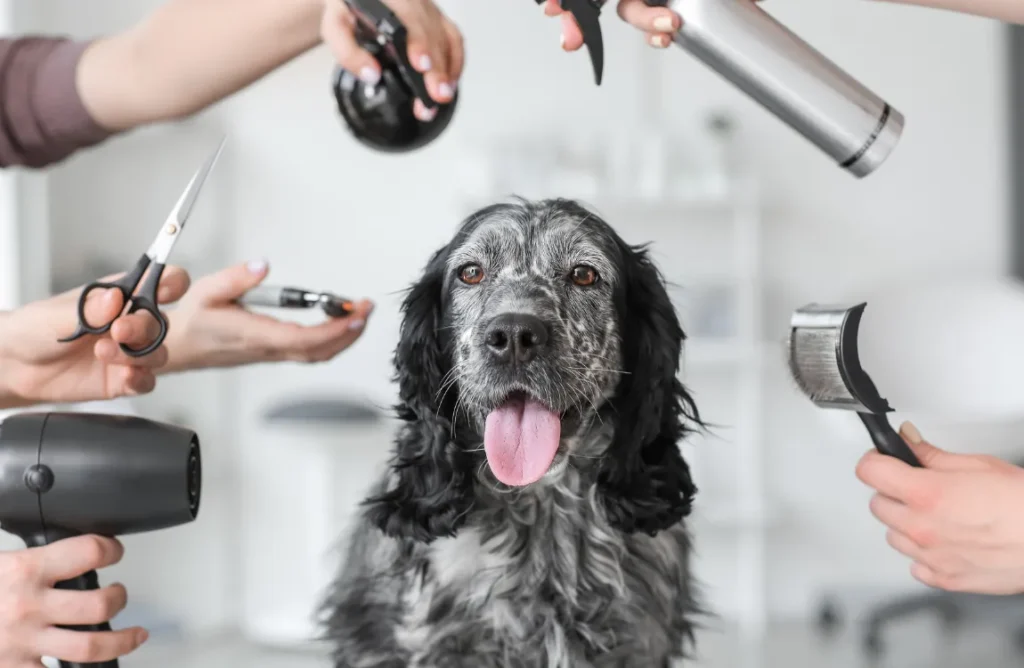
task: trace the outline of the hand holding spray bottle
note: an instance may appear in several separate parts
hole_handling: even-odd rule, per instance
[[[674,43],[696,57],[802,135],[854,176],[863,177],[871,173],[886,160],[900,139],[904,123],[902,114],[772,17],[751,0],[644,0],[648,6],[668,7],[682,18],[682,27],[673,36]],[[598,20],[603,0],[558,0],[562,9],[571,13],[579,26],[594,67],[596,82],[600,84],[603,65],[603,43]],[[547,0],[535,0],[539,5]]]

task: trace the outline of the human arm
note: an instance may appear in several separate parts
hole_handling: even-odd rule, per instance
[[[864,456],[856,468],[859,479],[877,492],[871,501],[871,512],[888,527],[887,541],[893,548],[913,560],[911,572],[915,578],[930,586],[948,590],[987,594],[1024,594],[1024,525],[1020,520],[1020,508],[1024,506],[1024,469],[994,457],[956,454],[944,451],[924,441],[915,427],[907,422],[901,428],[901,434],[923,464],[923,468],[911,467],[896,459],[871,451]]]
[[[264,261],[235,265],[198,279],[174,310],[168,311],[169,329],[166,344],[169,354],[168,362],[156,371],[160,375],[191,370],[232,367],[248,364],[285,361],[311,363],[328,361],[352,345],[361,335],[374,305],[366,300],[356,302],[354,313],[340,318],[329,318],[318,324],[307,326],[279,320],[268,315],[250,312],[235,302],[248,291],[260,284],[268,274],[269,268]]]
[[[57,541],[45,546],[0,553],[0,645],[0,665],[13,668],[39,667],[43,656],[84,664],[111,660],[132,652],[147,640],[148,634],[143,628],[135,627],[113,631],[91,632],[64,629],[57,626],[96,624],[108,622],[125,607],[127,599],[126,589],[121,584],[111,584],[96,590],[82,591],[55,589],[54,584],[118,563],[125,550],[118,540],[86,535]]]
[[[32,36],[0,40],[0,167],[19,165],[37,168],[56,163],[79,150],[96,145],[114,134],[146,124],[186,117],[239,90],[318,43],[324,0],[171,0],[135,26],[119,34],[90,41],[77,41],[61,37]]]
[[[938,9],[974,15],[1011,23],[1024,23],[1024,4],[1018,0],[879,0],[879,1]]]
[[[146,124],[183,118],[197,112],[251,84],[320,42],[320,23],[325,0],[174,0],[167,2],[135,26],[119,34],[94,40],[84,51],[77,72],[77,87],[85,108],[99,125],[115,132]]]
[[[51,36],[0,40],[0,166],[23,165],[36,168],[57,163],[78,150],[98,144],[110,136],[149,123],[171,121],[192,115],[249,85],[320,42],[322,34],[339,63],[366,76],[379,77],[379,65],[353,39],[351,17],[341,0],[170,0],[137,25],[121,33],[83,43]],[[464,62],[461,34],[430,0],[384,0],[407,25],[410,34],[409,51],[418,70],[425,72],[429,92],[439,102],[451,101]],[[422,119],[426,109],[420,104],[417,113]]]

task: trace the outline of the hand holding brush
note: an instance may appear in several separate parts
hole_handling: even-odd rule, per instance
[[[879,393],[868,374],[861,368],[858,350],[858,329],[865,302],[851,307],[810,304],[794,312],[791,322],[789,345],[789,367],[794,379],[802,391],[818,406],[856,411],[879,452],[895,457],[912,466],[921,467],[918,458],[889,423],[886,414],[893,410]]]

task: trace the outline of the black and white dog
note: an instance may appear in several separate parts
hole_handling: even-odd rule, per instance
[[[697,608],[689,568],[690,542],[684,522],[696,490],[677,444],[701,418],[677,375],[684,335],[660,275],[643,248],[630,247],[603,220],[571,200],[499,203],[471,215],[448,244],[436,252],[403,303],[404,318],[395,358],[403,423],[388,471],[366,503],[365,512],[350,538],[347,560],[325,603],[324,621],[336,668],[665,668],[682,656],[692,639]]]

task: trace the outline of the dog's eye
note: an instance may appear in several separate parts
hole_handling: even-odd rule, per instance
[[[591,267],[584,265],[578,265],[570,272],[570,277],[574,284],[585,287],[594,285],[598,279],[598,274],[596,270]]]
[[[471,285],[479,283],[484,279],[484,273],[482,267],[476,264],[469,264],[464,266],[460,269],[459,276],[460,280],[465,283]]]

